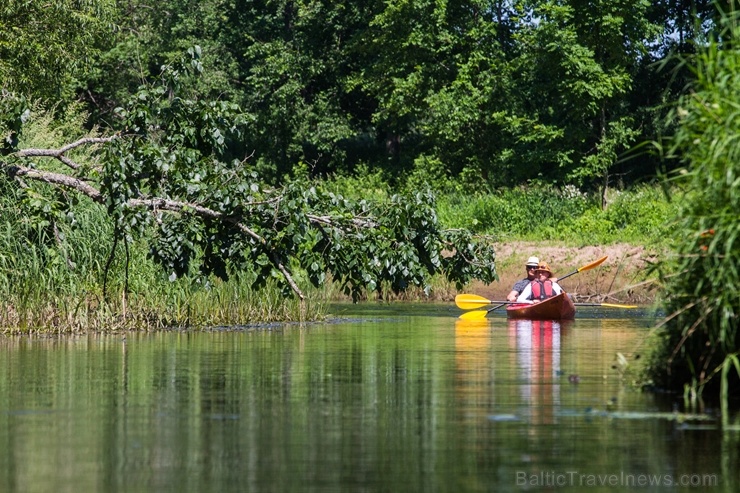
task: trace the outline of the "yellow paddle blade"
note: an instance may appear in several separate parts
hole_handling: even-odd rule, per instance
[[[571,276],[586,270],[588,270],[598,266],[604,262],[609,256],[605,256],[591,263],[581,267],[565,275],[557,278],[559,282]]]
[[[480,308],[485,305],[493,303],[488,299],[481,296],[470,294],[460,294],[455,297],[455,302],[459,309],[468,310]]]
[[[485,319],[488,312],[487,310],[477,310],[475,311],[471,311],[464,313],[459,316],[459,319],[471,321]]]
[[[577,272],[580,272],[591,269],[598,266],[599,265],[605,261],[608,257],[609,256],[605,256],[589,264],[578,269]]]
[[[617,304],[601,303],[600,306],[607,307],[622,308],[629,309],[638,308],[638,306],[636,305],[625,305]]]

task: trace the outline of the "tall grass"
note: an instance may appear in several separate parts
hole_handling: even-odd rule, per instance
[[[58,244],[43,231],[28,230],[11,195],[0,195],[0,296],[4,309],[0,311],[0,328],[7,332],[65,332],[132,329],[145,330],[179,327],[229,326],[292,320],[317,320],[325,315],[325,299],[322,294],[308,288],[309,300],[302,305],[298,300],[286,298],[278,287],[271,285],[258,291],[251,288],[255,274],[248,272],[235,272],[228,282],[192,275],[171,282],[147,256],[146,245],[142,242],[131,243],[128,273],[125,267],[123,252],[120,248],[106,275],[105,270],[112,243],[112,229],[106,220],[105,211],[94,203],[77,207],[76,227],[59,225],[65,242]]]
[[[648,374],[660,386],[678,390],[683,388],[688,396],[707,396],[718,397],[723,392],[725,405],[730,389],[737,389],[739,368],[737,357],[739,351],[740,275],[740,155],[740,35],[735,11],[723,16],[722,43],[709,38],[689,64],[694,71],[695,79],[691,92],[681,99],[673,115],[678,123],[675,135],[667,150],[668,156],[683,160],[686,168],[673,179],[674,183],[690,191],[679,205],[678,221],[671,237],[677,255],[674,261],[664,265],[666,319],[657,334]]]
[[[66,196],[48,186],[39,193],[16,187],[3,174],[0,178],[0,303],[0,330],[7,332],[66,332],[91,330],[154,329],[169,327],[199,327],[219,325],[239,325],[290,320],[314,320],[325,315],[324,297],[304,283],[306,292],[311,294],[310,300],[302,305],[296,300],[284,297],[276,285],[257,291],[250,288],[255,276],[249,271],[234,272],[229,283],[192,274],[171,282],[147,256],[147,246],[144,239],[130,243],[128,265],[123,249],[119,247],[109,263],[113,242],[112,226],[103,207],[72,195]],[[54,115],[35,109],[23,136],[22,148],[58,148],[77,139],[85,117],[71,106],[67,113]],[[74,158],[79,164],[94,163],[94,156],[83,149],[75,152]],[[73,206],[60,214],[65,200],[73,201]]]

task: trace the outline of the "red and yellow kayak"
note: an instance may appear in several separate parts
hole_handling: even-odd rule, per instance
[[[544,320],[567,320],[574,319],[576,310],[573,302],[567,294],[564,292],[561,294],[545,300],[539,303],[532,304],[528,303],[517,303],[508,305],[506,309],[508,318],[517,319]]]

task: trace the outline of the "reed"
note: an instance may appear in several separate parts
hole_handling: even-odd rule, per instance
[[[45,227],[31,226],[24,201],[8,186],[0,197],[0,299],[5,307],[0,312],[0,326],[6,333],[29,332],[58,333],[62,332],[138,330],[225,325],[233,326],[280,321],[316,320],[324,316],[326,309],[323,295],[306,287],[310,300],[303,303],[284,295],[278,287],[271,285],[258,291],[250,288],[255,276],[248,272],[235,272],[229,282],[192,276],[170,282],[148,258],[145,242],[134,242],[129,246],[130,260],[127,272],[122,251],[115,255],[106,275],[105,268],[112,245],[112,229],[102,208],[93,203],[77,206],[73,224],[56,224],[56,235],[51,223]],[[107,292],[104,299],[103,287],[105,283]]]
[[[729,398],[730,390],[738,388],[740,369],[736,359],[740,346],[738,327],[740,311],[740,224],[737,219],[740,202],[740,35],[735,11],[723,15],[723,30],[718,39],[710,39],[699,47],[696,57],[687,61],[694,71],[695,81],[691,91],[681,99],[673,114],[677,125],[675,135],[666,150],[669,157],[682,160],[686,167],[671,180],[673,185],[686,190],[671,237],[677,255],[663,263],[662,273],[665,289],[663,304],[668,315],[660,326],[648,373],[657,385],[676,390],[685,389],[686,395],[694,397]]]
[[[69,333],[95,331],[110,332],[125,330],[157,330],[177,328],[200,329],[218,326],[230,326],[235,327],[276,322],[321,320],[325,315],[326,303],[320,295],[311,296],[302,304],[294,298],[286,297],[278,287],[270,285],[257,291],[251,288],[249,281],[237,276],[228,282],[215,281],[206,287],[185,278],[172,283],[166,280],[152,280],[145,289],[124,294],[117,285],[104,301],[101,286],[82,287],[70,285],[64,290],[49,289],[48,283],[42,282],[38,285],[28,282],[12,293],[3,293],[2,298],[5,309],[0,312],[0,325],[6,333]],[[30,271],[29,278],[39,273]]]

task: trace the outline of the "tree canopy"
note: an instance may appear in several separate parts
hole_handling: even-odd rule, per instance
[[[472,192],[537,183],[602,190],[603,194],[615,178],[636,181],[656,175],[660,161],[645,154],[628,163],[619,157],[636,143],[652,138],[662,129],[660,104],[681,91],[671,84],[687,75],[679,70],[674,78],[661,74],[659,61],[669,59],[670,50],[691,49],[685,41],[711,29],[711,5],[693,2],[548,0],[333,2],[322,0],[139,0],[121,3],[104,0],[53,2],[53,10],[38,0],[0,7],[3,163],[14,191],[36,205],[30,210],[42,224],[64,221],[76,200],[69,190],[105,207],[114,224],[115,245],[147,236],[152,256],[174,278],[194,271],[226,278],[231,267],[258,269],[261,281],[273,277],[301,297],[294,273],[304,269],[316,285],[329,275],[356,297],[362,288],[425,286],[429,275],[441,272],[454,283],[495,279],[494,255],[487,242],[465,231],[444,231],[436,220],[432,190],[463,182]],[[19,143],[32,105],[40,105],[61,120],[70,106],[90,116],[77,138],[56,148],[20,148]],[[399,193],[383,201],[355,200],[328,191],[320,178],[359,171],[381,172]],[[690,22],[691,8],[710,22],[702,27]],[[91,145],[86,158],[78,162],[73,154]]]
[[[424,163],[438,162],[449,178],[475,176],[488,186],[515,186],[534,180],[601,188],[615,172],[630,182],[654,175],[660,164],[646,156],[625,165],[618,157],[636,143],[654,138],[663,100],[678,91],[671,81],[682,81],[662,71],[659,63],[677,50],[691,50],[688,40],[701,35],[692,22],[692,7],[703,17],[711,19],[712,5],[693,2],[516,0],[447,2],[348,2],[264,0],[256,2],[227,1],[139,0],[117,10],[112,37],[97,45],[98,60],[78,90],[100,122],[109,122],[109,114],[144,80],[156,78],[162,64],[174,62],[186,48],[199,45],[208,73],[198,81],[202,95],[238,103],[253,120],[248,147],[262,176],[275,184],[299,162],[308,163],[313,176],[352,172],[363,165],[382,170],[401,184],[412,173],[424,175]]]

